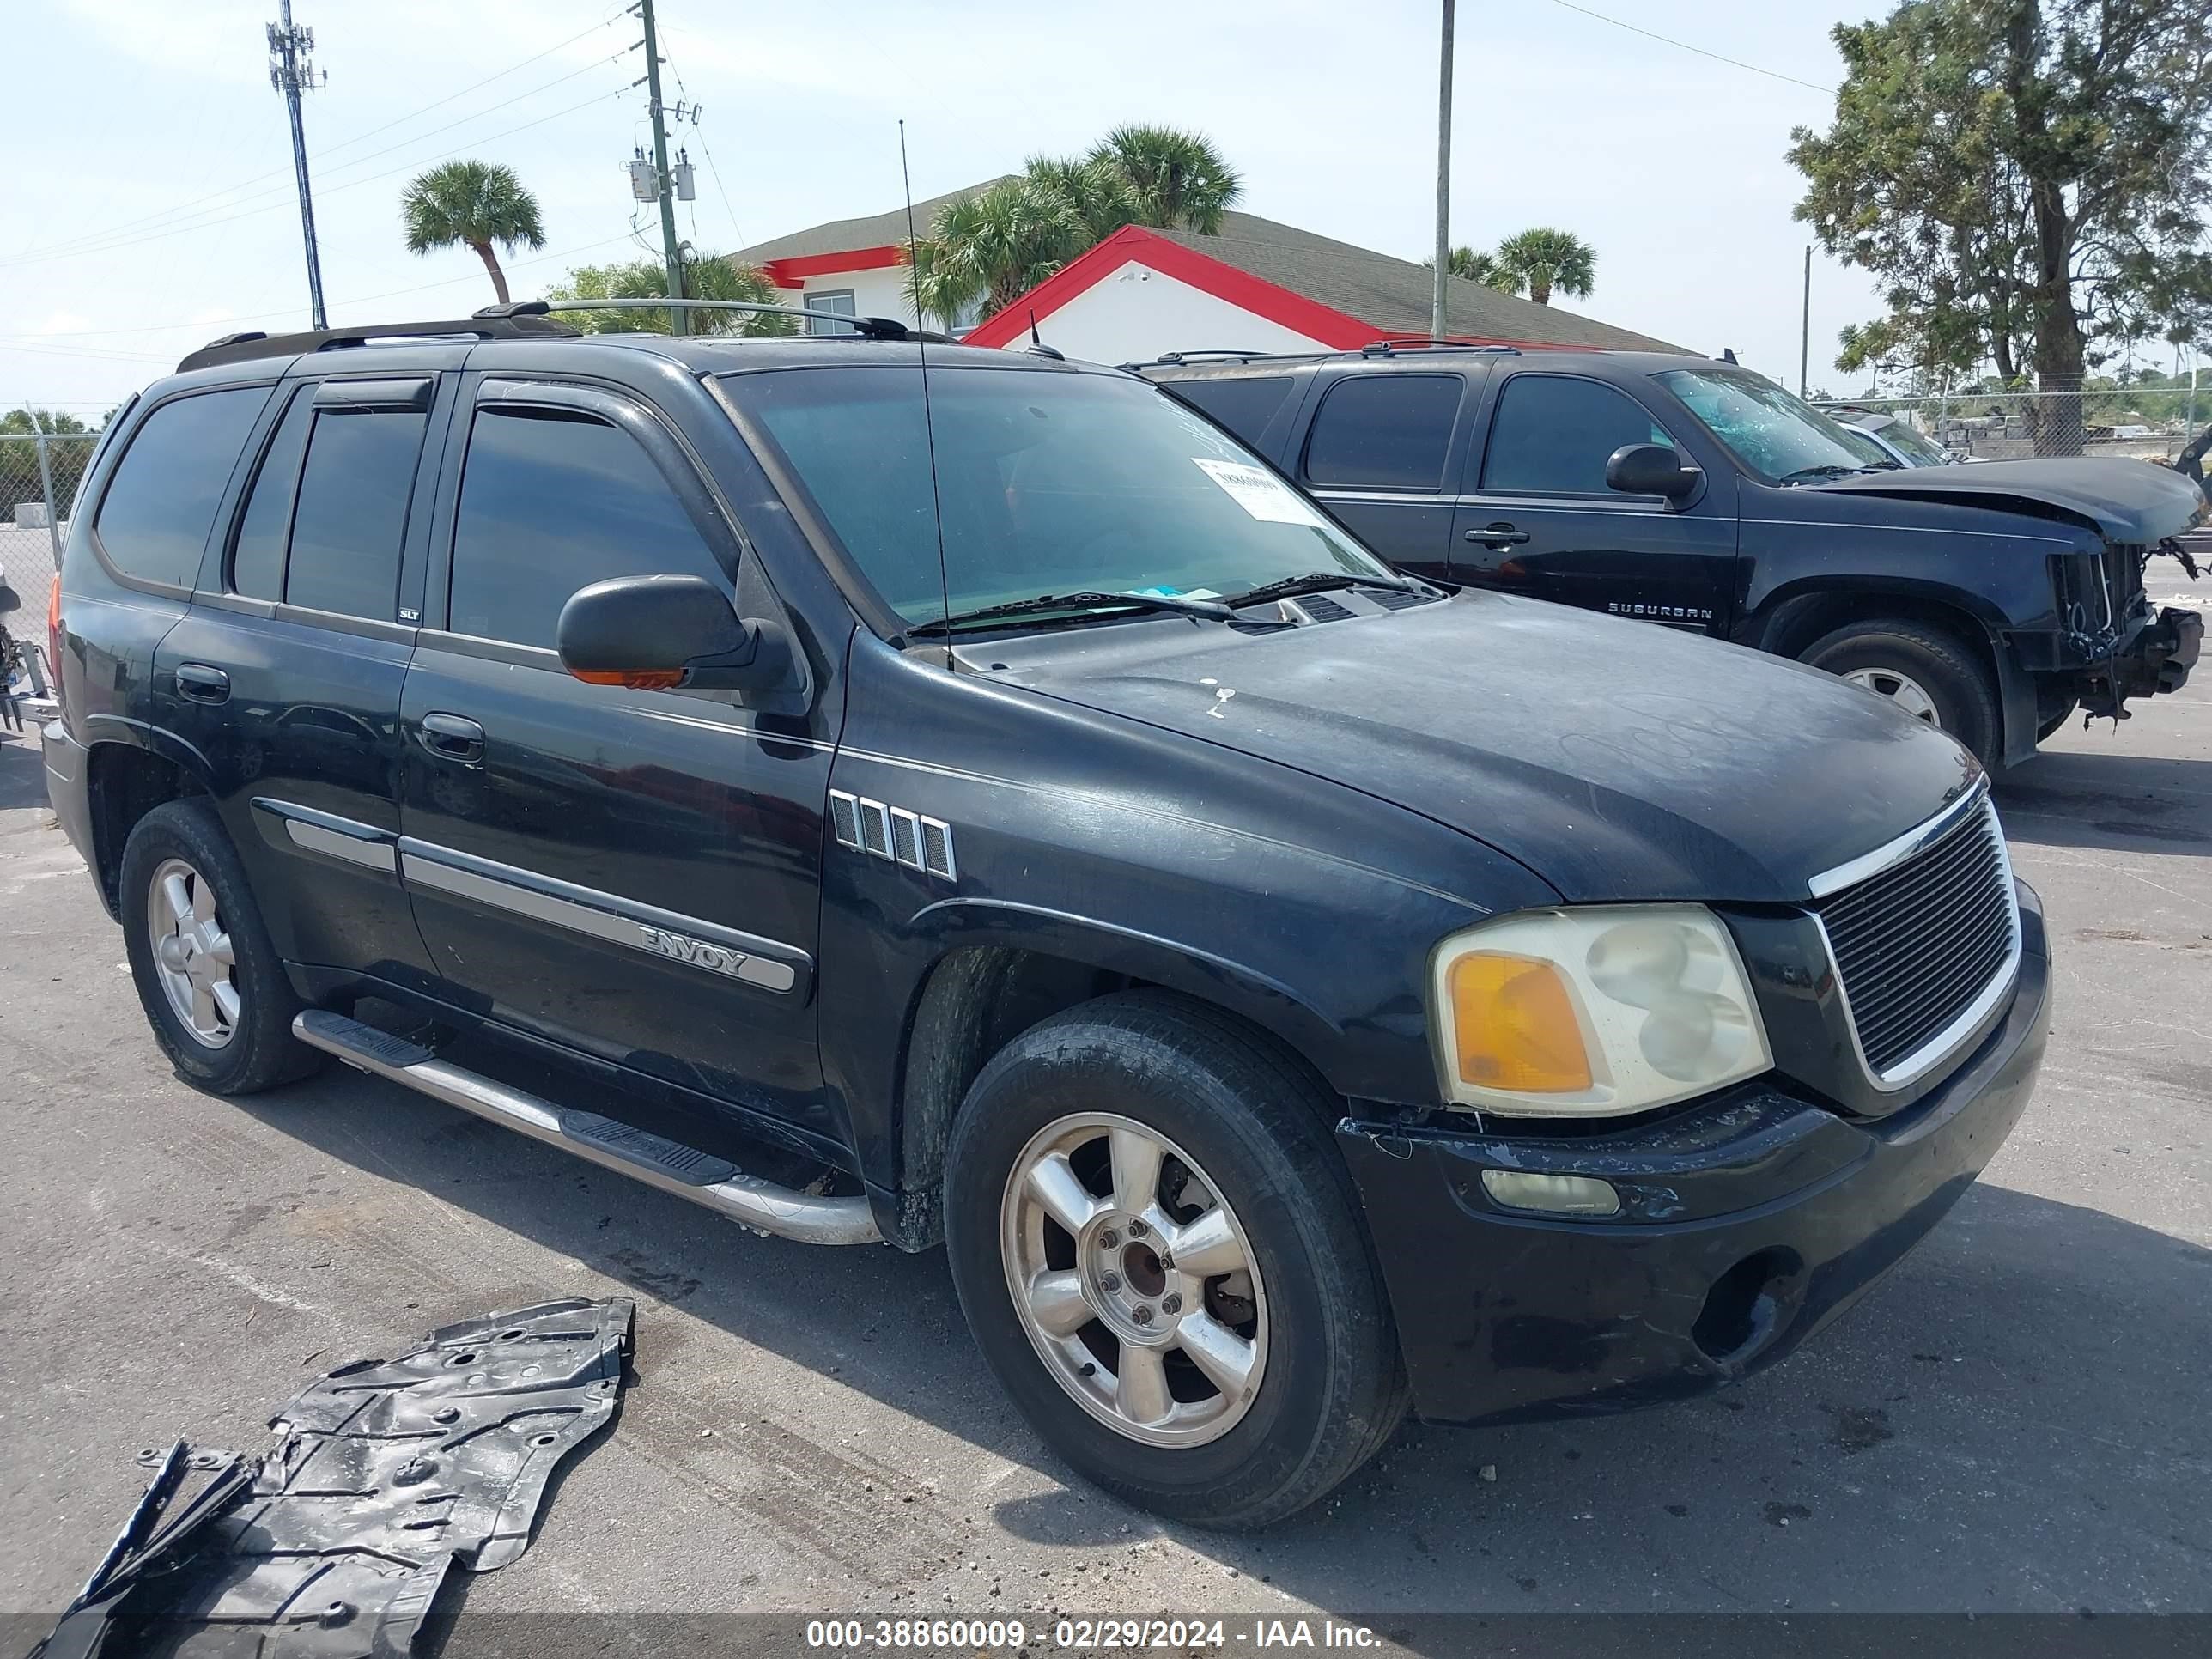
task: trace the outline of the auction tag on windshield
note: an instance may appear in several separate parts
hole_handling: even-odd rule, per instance
[[[1255,520],[1321,526],[1327,521],[1279,479],[1255,465],[1194,456],[1192,460]]]

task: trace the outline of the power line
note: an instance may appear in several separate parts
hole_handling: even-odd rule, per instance
[[[1662,34],[1575,3],[1571,0],[1552,0],[1554,4],[1583,15],[1686,52],[1783,82],[1832,96],[1837,89],[1735,58]]]
[[[296,305],[252,313],[240,313],[220,319],[137,325],[118,329],[58,331],[51,334],[0,337],[0,349],[42,349],[36,344],[14,345],[11,341],[33,342],[116,335],[177,331],[187,329],[216,328],[293,315],[300,309]],[[345,298],[332,302],[333,306],[351,307],[480,280],[482,273],[472,273],[371,295]],[[628,231],[587,244],[537,255],[509,263],[509,270],[522,270],[538,264],[570,258],[629,240]],[[46,349],[85,356],[146,356],[149,361],[167,361],[164,354],[103,353],[93,348],[42,348]]]
[[[182,234],[228,222],[266,210],[271,206],[279,205],[288,191],[281,185],[249,194],[238,201],[224,204],[226,208],[242,208],[242,212],[219,211],[220,216],[197,216],[197,222],[179,222],[155,228],[138,235],[110,240],[87,246],[70,246],[14,260],[0,260],[0,269],[13,264],[35,263],[106,252],[159,239],[170,234]],[[529,98],[615,60],[613,56],[606,59],[596,60],[574,71],[522,93],[456,122],[449,123],[385,148],[336,165],[334,171],[341,173],[352,167],[366,163],[474,120]],[[458,155],[463,149],[524,130],[535,122],[482,137],[441,155]],[[410,162],[398,168],[351,180],[333,188],[345,188],[353,184],[367,182],[373,178],[386,177],[442,156],[433,156]],[[276,198],[258,207],[246,208],[243,204],[260,198]],[[570,108],[581,108],[598,100],[591,100]],[[620,93],[610,93],[604,96],[614,97]],[[555,112],[556,116],[571,111]]]
[[[469,86],[401,116],[319,149],[309,159],[319,166],[338,151],[416,118],[533,64],[602,28],[609,27],[623,14],[618,10],[576,33]],[[79,234],[42,252],[52,253],[74,250],[81,243],[104,242],[110,236],[167,219],[192,216],[191,210],[238,193],[264,180],[283,177],[286,170],[280,168],[253,175],[238,183],[146,215]],[[557,80],[476,112],[476,116],[487,114],[559,83]],[[372,157],[357,157],[335,165],[341,169]],[[423,138],[461,123],[454,123],[416,137]],[[262,190],[243,198],[270,193]],[[234,201],[223,206],[239,205]]]
[[[427,164],[462,154],[465,150],[523,131],[601,102],[627,95],[630,88],[624,86],[497,132],[480,136],[453,149],[426,157],[419,157],[397,167],[325,188],[325,196],[407,172]],[[95,246],[0,261],[0,269],[105,252],[206,228],[270,211],[284,204],[280,192],[279,200],[191,224],[162,228],[142,236],[123,239]],[[374,157],[358,158],[365,161]]]
[[[692,121],[695,135],[699,137],[710,174],[732,226],[732,233],[741,247],[744,244],[744,236],[713,155],[710,144],[701,126],[698,106],[694,102]],[[680,100],[689,100],[689,94],[679,69],[671,54],[668,58],[668,65],[677,82]],[[665,21],[662,27],[664,33],[671,32]],[[694,211],[696,241],[696,208]]]

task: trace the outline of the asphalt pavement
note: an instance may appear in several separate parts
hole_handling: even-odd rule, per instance
[[[941,1253],[818,1249],[754,1237],[702,1211],[395,1087],[336,1068],[302,1087],[237,1103],[199,1095],[170,1073],[143,1028],[115,930],[47,810],[34,746],[0,740],[0,1142],[8,1148],[0,1249],[0,1611],[51,1617],[91,1569],[144,1482],[136,1452],[173,1437],[257,1449],[268,1413],[318,1372],[353,1357],[392,1354],[430,1325],[561,1295],[636,1297],[636,1373],[614,1432],[568,1464],[520,1561],[467,1584],[468,1613],[558,1614],[1280,1613],[2212,1612],[2212,684],[2202,680],[2120,726],[2069,729],[1997,791],[2017,870],[2045,896],[2056,957],[2057,1012],[2046,1067],[2023,1123],[1957,1211],[1855,1310],[1782,1366],[1702,1401],[1602,1419],[1487,1431],[1408,1429],[1332,1502],[1261,1535],[1223,1536],[1162,1524],[1084,1486],[1043,1449],[1000,1395],[964,1332]],[[2151,584],[2161,598],[2212,597],[2160,562]]]

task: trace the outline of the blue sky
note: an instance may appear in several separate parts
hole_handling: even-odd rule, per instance
[[[1120,120],[1162,120],[1206,131],[1243,171],[1249,210],[1405,257],[1420,258],[1431,236],[1437,12],[1433,4],[1136,0],[1036,6],[989,0],[803,8],[661,0],[668,87],[705,108],[678,136],[700,170],[699,200],[681,208],[683,233],[718,251],[899,202],[896,120],[906,118],[917,198],[1016,167],[1028,153],[1077,149]],[[307,326],[306,291],[283,100],[268,85],[263,33],[277,0],[51,0],[10,20],[10,186],[0,205],[0,409],[31,400],[94,414],[216,333]],[[1576,309],[1796,380],[1803,229],[1790,217],[1799,180],[1783,156],[1794,123],[1825,124],[1831,101],[1821,91],[1662,45],[1553,0],[1461,0],[1455,105],[1454,240],[1484,244],[1534,222],[1570,228],[1598,249],[1597,291]],[[542,199],[545,252],[518,252],[511,281],[522,296],[579,264],[627,257],[636,248],[623,162],[646,135],[635,21],[610,0],[296,0],[330,82],[307,102],[325,292],[337,322],[463,313],[493,297],[480,264],[465,249],[412,258],[401,245],[398,198],[413,171],[455,154],[508,162]],[[1590,9],[1820,87],[1839,74],[1828,27],[1877,9],[1879,0],[1591,0]],[[1875,312],[1866,278],[1815,256],[1813,322],[1816,386],[1840,325]]]

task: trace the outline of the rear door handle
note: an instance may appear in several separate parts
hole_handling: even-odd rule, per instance
[[[486,750],[483,728],[475,720],[441,711],[425,714],[417,730],[418,739],[428,752],[441,759],[468,763],[481,761]]]
[[[178,665],[175,672],[178,694],[181,698],[205,704],[222,704],[228,700],[231,690],[229,677],[222,669],[198,663],[186,662]]]
[[[1511,523],[1501,521],[1480,529],[1468,529],[1464,535],[1466,542],[1496,548],[1528,544],[1530,539],[1530,533],[1517,530]]]

